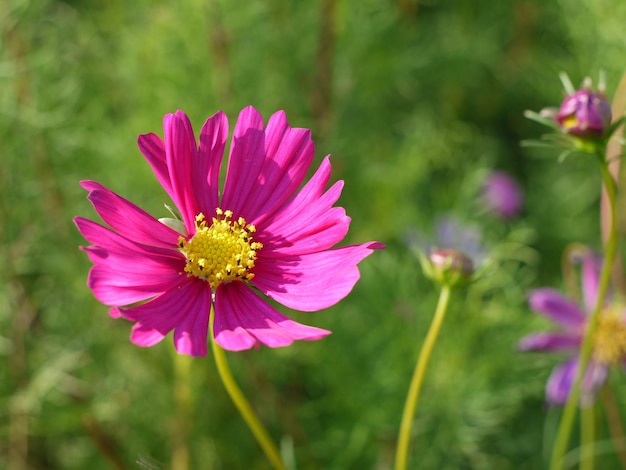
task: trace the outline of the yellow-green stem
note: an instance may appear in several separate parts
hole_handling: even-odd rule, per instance
[[[614,449],[621,463],[622,469],[626,470],[626,450],[623,445],[626,440],[626,435],[621,417],[621,413],[613,390],[608,382],[606,382],[601,391],[601,396],[604,406],[607,420],[607,424],[611,439],[614,445]]]
[[[593,405],[583,407],[581,410],[581,437],[580,470],[594,470],[594,453],[595,431],[595,406]]]
[[[590,316],[581,347],[579,357],[576,377],[564,408],[556,438],[550,465],[550,470],[558,470],[562,468],[564,455],[567,449],[581,393],[581,383],[588,366],[593,349],[593,341],[611,279],[612,269],[617,250],[616,205],[616,184],[609,171],[607,163],[604,158],[603,154],[597,154],[602,173],[603,183],[606,191],[609,204],[609,230],[604,251],[604,260],[600,276],[595,307]]]
[[[215,362],[221,379],[228,394],[272,465],[277,470],[287,470],[277,448],[272,441],[269,435],[256,415],[235,381],[228,365],[224,351],[216,342],[214,336],[214,309],[211,305],[210,320],[210,338]]]
[[[424,377],[429,361],[432,352],[443,322],[449,301],[451,288],[443,285],[436,310],[428,332],[423,344],[410,385],[402,417],[396,452],[395,470],[405,470],[407,467],[411,430],[416,407]]]

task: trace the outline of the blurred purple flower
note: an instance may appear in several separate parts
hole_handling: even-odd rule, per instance
[[[567,353],[570,357],[564,362],[554,367],[546,386],[546,395],[548,403],[560,405],[565,404],[577,373],[579,353],[589,316],[595,307],[602,260],[589,251],[582,256],[582,286],[583,300],[581,305],[555,289],[541,288],[532,292],[529,299],[529,304],[534,311],[549,318],[560,327],[559,331],[537,333],[531,334],[521,339],[519,346],[524,351],[532,350]],[[623,307],[608,302],[601,315],[595,335],[592,356],[582,383],[581,404],[588,405],[593,402],[596,393],[607,379],[608,370],[611,365],[624,365],[626,360],[626,326]]]
[[[603,93],[591,91],[589,84],[566,97],[562,103],[556,117],[557,122],[566,133],[573,134],[580,137],[595,138],[604,136],[610,127],[612,118],[611,106],[606,99]]]
[[[492,212],[505,219],[511,219],[517,216],[523,207],[524,197],[522,189],[515,179],[505,171],[493,171],[486,179],[483,186],[483,197],[485,206]]]

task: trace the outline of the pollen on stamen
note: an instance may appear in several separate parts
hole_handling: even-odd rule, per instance
[[[256,230],[255,225],[247,224],[243,217],[239,217],[236,221],[232,221],[233,211],[217,208],[215,217],[210,220],[212,225],[208,226],[204,214],[200,213],[195,218],[196,233],[189,241],[180,236],[179,241],[180,251],[185,255],[186,259],[185,273],[189,276],[193,276],[208,282],[213,290],[220,284],[236,280],[247,281],[251,280],[255,275],[249,271],[255,267],[257,252],[263,247],[261,243],[252,241],[252,235]]]
[[[626,356],[626,326],[620,312],[611,310],[603,312],[595,334],[594,341],[593,357],[597,361],[609,365],[616,365],[621,363]]]

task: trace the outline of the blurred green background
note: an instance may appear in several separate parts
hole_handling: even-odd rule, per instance
[[[390,469],[399,423],[411,373],[437,299],[437,289],[425,279],[404,241],[407,229],[430,233],[435,217],[448,212],[483,228],[485,244],[508,260],[475,285],[455,295],[429,370],[413,428],[412,467],[426,469],[543,469],[560,411],[544,405],[544,384],[557,357],[515,352],[516,341],[527,332],[549,327],[526,306],[528,289],[545,285],[561,287],[561,253],[572,240],[599,248],[598,209],[600,177],[592,160],[577,157],[558,164],[555,152],[521,148],[519,140],[538,137],[544,130],[523,118],[523,110],[559,104],[563,93],[557,74],[565,69],[575,84],[605,68],[611,94],[624,71],[626,1],[618,0],[512,0],[508,1],[394,0],[233,1],[7,0],[0,1],[0,258],[0,469],[167,469],[186,446],[192,469],[266,469],[269,465],[220,384],[212,359],[176,358],[169,338],[153,348],[141,349],[129,343],[130,323],[108,317],[107,308],[95,301],[85,283],[90,264],[77,247],[84,243],[71,221],[74,215],[96,218],[77,181],[94,178],[161,218],[166,197],[135,145],[138,133],[162,133],[162,115],[183,108],[198,130],[206,118],[221,108],[229,115],[232,130],[238,111],[251,103],[267,117],[283,108],[292,126],[312,128],[318,165],[326,154],[332,154],[333,178],[347,181],[341,202],[353,219],[348,244],[378,239],[388,246],[361,263],[362,279],[348,298],[329,310],[313,314],[287,313],[299,321],[334,331],[323,341],[228,354],[233,373],[277,442],[297,461],[297,469]],[[483,177],[492,169],[506,169],[520,181],[527,195],[522,217],[505,224],[486,213],[478,198]],[[626,405],[626,384],[618,374],[612,382],[620,406]],[[599,454],[599,468],[619,468],[615,458]],[[606,443],[605,418],[599,417],[599,439]]]

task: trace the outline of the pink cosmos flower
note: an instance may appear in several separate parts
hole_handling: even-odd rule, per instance
[[[579,353],[589,316],[595,307],[602,260],[589,251],[582,256],[582,272],[583,306],[556,290],[549,288],[541,288],[532,292],[529,301],[531,308],[538,313],[546,316],[559,325],[559,331],[535,333],[522,338],[519,345],[522,350],[534,350],[566,353],[569,356],[567,360],[554,368],[546,386],[546,396],[549,403],[560,405],[565,403],[572,387],[577,373]],[[607,301],[600,318],[594,338],[592,355],[582,383],[581,404],[587,405],[593,402],[596,393],[607,379],[608,371],[611,366],[623,367],[626,363],[626,326],[623,306]]]
[[[134,322],[130,341],[142,347],[159,343],[171,330],[177,352],[195,356],[206,356],[210,308],[215,307],[214,329],[216,342],[227,350],[244,350],[264,344],[270,347],[287,346],[295,340],[317,340],[329,334],[327,330],[300,324],[286,317],[259,296],[259,292],[290,308],[305,311],[316,311],[335,304],[349,293],[359,278],[357,263],[384,245],[377,242],[333,248],[347,233],[350,221],[342,207],[333,207],[341,193],[343,182],[339,181],[325,190],[330,177],[331,165],[327,156],[313,176],[298,192],[314,156],[314,147],[309,130],[290,127],[283,111],[275,112],[265,127],[260,112],[249,106],[239,114],[232,139],[224,188],[219,192],[219,176],[228,133],[228,120],[222,111],[206,120],[197,143],[188,117],[181,111],[164,116],[164,140],[153,134],[139,135],[138,144],[160,183],[179,209],[182,220],[156,219],[129,201],[94,181],[81,182],[97,212],[110,228],[80,217],[74,218],[79,230],[91,245],[83,248],[94,265],[89,273],[88,285],[98,300],[112,307],[109,314]]]

